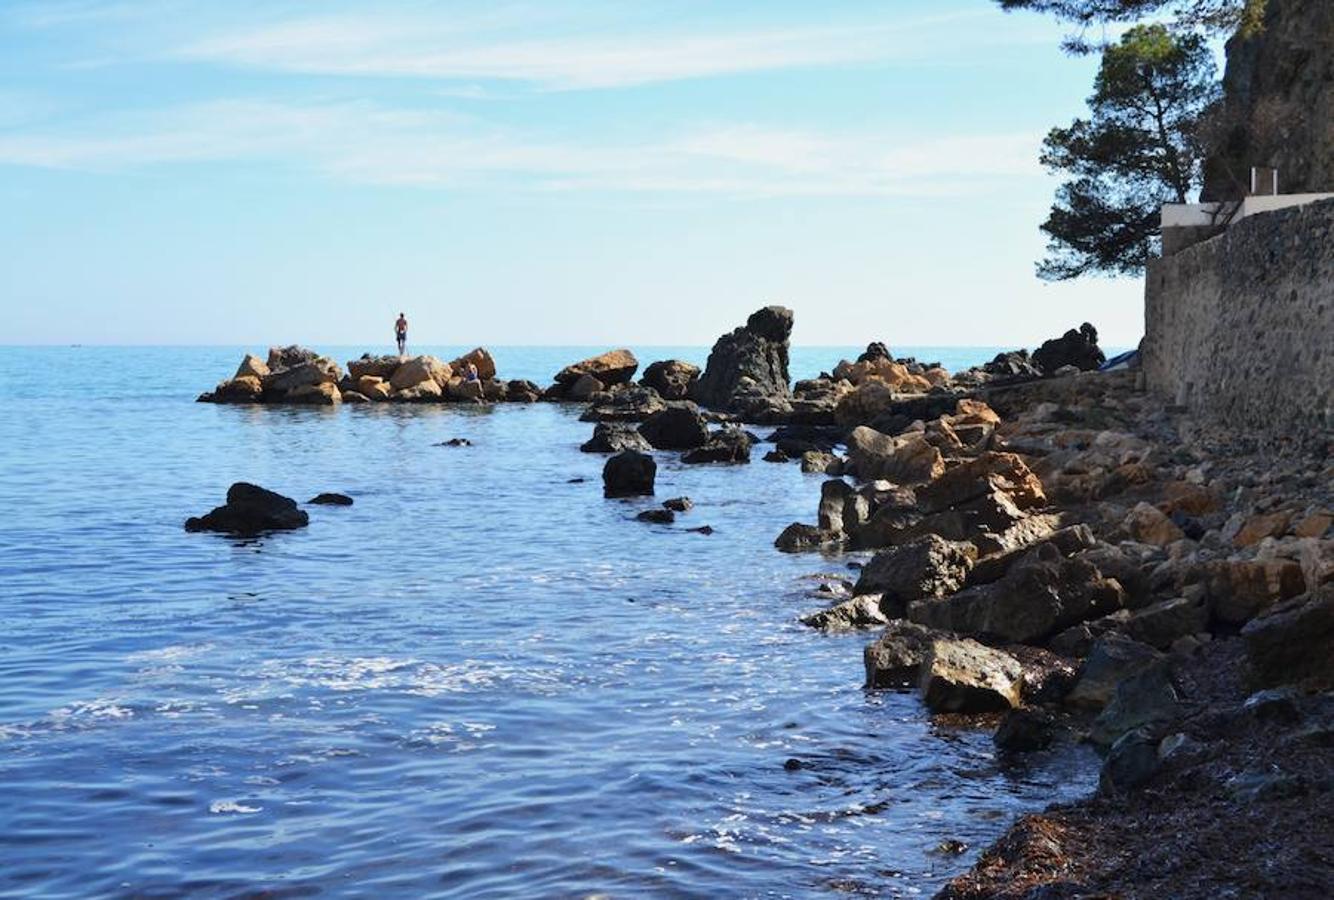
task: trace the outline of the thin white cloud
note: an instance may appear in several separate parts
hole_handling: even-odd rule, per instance
[[[559,142],[526,136],[455,115],[380,107],[364,103],[282,104],[265,101],[227,100],[96,122],[85,133],[0,133],[0,164],[99,171],[120,171],[183,163],[266,162],[303,170],[346,183],[442,188],[477,187],[540,191],[563,190],[730,194],[744,196],[817,195],[909,195],[954,193],[975,189],[977,181],[1039,174],[1035,160],[1039,134],[1013,134],[927,138],[874,134],[816,134],[795,130],[730,126],[635,143]]]
[[[719,27],[691,32],[660,28],[650,30],[571,17],[546,36],[541,29],[496,27],[496,20],[435,16],[410,18],[336,16],[276,22],[203,37],[169,51],[170,58],[284,72],[344,76],[404,77],[445,80],[525,82],[550,91],[621,87],[698,78],[807,67],[857,65],[922,54],[924,29],[939,35],[961,18],[957,15],[893,23],[859,23],[740,29]]]

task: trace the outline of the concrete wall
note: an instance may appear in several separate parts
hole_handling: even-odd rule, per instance
[[[1284,445],[1323,446],[1334,440],[1334,201],[1250,216],[1218,236],[1151,263],[1146,276],[1146,328],[1142,359],[1148,387],[1208,422],[1243,431],[1280,450]]]

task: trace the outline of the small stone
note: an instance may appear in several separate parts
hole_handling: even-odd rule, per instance
[[[675,521],[675,513],[670,509],[651,509],[637,513],[636,520],[659,524],[669,524]]]
[[[694,505],[692,500],[688,497],[684,497],[670,498],[663,502],[662,506],[666,509],[681,513],[689,511]]]

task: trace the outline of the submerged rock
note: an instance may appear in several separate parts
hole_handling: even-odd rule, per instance
[[[298,508],[295,500],[249,483],[237,482],[228,489],[225,504],[200,517],[190,517],[184,524],[185,530],[192,532],[211,531],[250,536],[277,530],[289,530],[307,526],[309,522],[308,514]]]

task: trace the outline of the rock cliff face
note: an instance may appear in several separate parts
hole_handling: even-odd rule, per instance
[[[1235,37],[1228,42],[1224,86],[1227,123],[1220,152],[1208,163],[1202,200],[1240,199],[1249,185],[1250,166],[1267,165],[1280,169],[1280,190],[1285,193],[1334,191],[1334,3],[1329,0],[1269,0],[1263,30],[1252,38]]]

